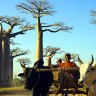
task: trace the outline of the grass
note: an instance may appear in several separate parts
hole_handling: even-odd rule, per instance
[[[21,87],[16,87],[4,88],[0,88],[0,94],[7,94],[11,93],[20,92],[25,90],[23,86],[19,86]]]

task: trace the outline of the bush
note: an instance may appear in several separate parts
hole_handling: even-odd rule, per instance
[[[16,77],[14,78],[13,79],[13,80],[11,84],[13,86],[21,86],[25,83],[24,82],[23,80]]]

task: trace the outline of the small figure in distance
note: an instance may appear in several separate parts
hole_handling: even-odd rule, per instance
[[[58,64],[56,65],[60,68],[62,68],[62,60],[63,59],[59,58],[56,63]]]
[[[60,68],[60,67],[62,63],[62,59],[60,57],[56,62],[56,64],[55,65],[51,65],[51,68]]]

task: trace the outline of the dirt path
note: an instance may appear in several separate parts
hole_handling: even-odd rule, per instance
[[[0,94],[0,96],[32,96],[32,90],[28,90],[23,88],[22,87],[20,88],[20,87],[16,88],[16,89],[9,92],[6,92],[4,94]],[[59,95],[55,95],[55,94],[49,94],[49,96],[62,96],[60,93]],[[57,89],[56,88],[53,88],[50,91],[52,90],[52,92]],[[79,95],[75,95],[75,96],[86,96],[86,95],[80,95],[80,94]],[[67,96],[74,96],[71,94]],[[5,90],[7,90],[6,88]],[[64,96],[64,95],[63,96]]]
[[[26,90],[22,90],[22,91],[10,93],[11,94],[5,94],[3,95],[4,94],[0,95],[1,96],[32,96],[32,91]],[[53,94],[49,94],[49,96],[63,96],[61,94],[57,95]],[[80,95],[74,95],[77,96],[85,96],[87,95],[82,95],[78,94]],[[71,94],[67,95],[70,96],[74,96]]]

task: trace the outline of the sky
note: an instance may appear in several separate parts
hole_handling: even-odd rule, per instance
[[[95,60],[94,63],[96,63],[96,43],[95,45],[96,39],[96,25],[90,23],[92,16],[90,15],[90,11],[92,10],[96,10],[96,0],[47,0],[54,6],[54,10],[56,10],[56,13],[52,16],[46,16],[41,19],[44,23],[52,24],[52,23],[60,21],[69,26],[74,28],[71,31],[70,29],[70,33],[66,32],[51,33],[48,32],[44,33],[43,42],[43,44],[44,48],[48,46],[58,47],[61,48],[62,51],[65,51],[69,53],[74,53],[79,54],[80,58],[86,63],[90,61],[91,59],[91,54],[93,55]],[[28,48],[31,52],[31,53],[25,56],[16,57],[14,60],[14,74],[17,74],[23,71],[19,63],[16,62],[18,58],[30,58],[32,62],[32,64],[34,64],[34,60],[36,44],[36,30],[27,31],[25,35],[20,35],[15,38],[11,38],[15,41],[13,42],[20,43],[14,46],[11,45],[11,48],[15,48],[18,47],[22,49],[23,50],[27,50]],[[22,2],[26,2],[26,0],[0,0],[0,16],[5,16],[3,15],[10,16],[19,16],[22,18],[26,18],[26,20],[32,24],[34,24],[36,23],[36,19],[35,19],[29,14],[22,13],[18,10],[16,9],[16,5]],[[53,65],[54,64],[56,63],[56,58],[60,55],[56,55],[52,60]]]

